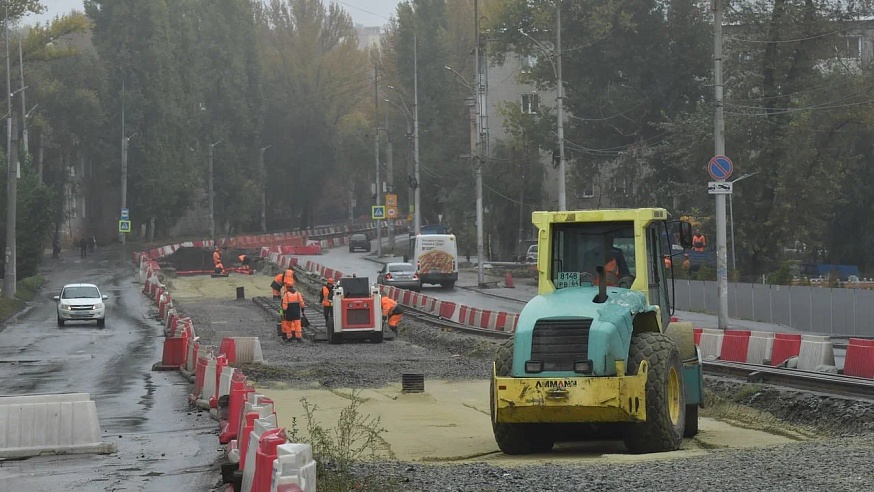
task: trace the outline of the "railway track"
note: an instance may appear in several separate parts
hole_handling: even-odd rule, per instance
[[[775,385],[799,390],[852,398],[859,398],[874,400],[874,380],[842,375],[724,361],[703,361],[702,366],[705,374],[726,377],[751,383]],[[420,321],[444,328],[491,338],[505,339],[511,337],[511,333],[488,330],[463,325],[413,308],[405,307],[406,315]],[[313,341],[322,341],[327,339],[324,327],[317,321],[309,328]],[[299,279],[313,289],[317,289],[321,284],[318,278],[299,269]],[[265,298],[254,298],[255,302],[268,312],[276,313],[276,306],[272,300]],[[314,318],[321,318],[321,311]]]

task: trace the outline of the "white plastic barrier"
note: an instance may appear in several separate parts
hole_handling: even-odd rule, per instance
[[[746,363],[755,364],[763,364],[766,360],[770,361],[772,352],[775,333],[773,332],[752,331],[749,340]]]
[[[289,443],[277,446],[277,459],[273,461],[273,468],[270,492],[280,492],[284,486],[296,484],[305,492],[316,492],[316,463],[313,459],[311,446],[309,444]]]
[[[236,355],[236,363],[265,363],[259,337],[233,337],[234,339]]]
[[[259,447],[259,443],[261,436],[265,431],[277,428],[275,414],[268,417],[255,420],[252,432],[249,435],[249,439],[246,451],[245,466],[243,470],[242,488],[242,492],[251,492],[256,470],[256,452]]]
[[[64,394],[0,397],[0,458],[8,459],[36,456],[42,453],[93,453],[106,454],[116,452],[115,444],[101,442],[101,432],[95,404],[87,393]]]
[[[200,408],[208,410],[210,409],[210,398],[216,394],[216,361],[215,357],[210,357],[207,363],[203,385],[201,392],[196,401],[196,405]]]
[[[264,395],[254,393],[250,395],[250,399],[244,403],[240,422],[240,426],[238,429],[237,436],[242,436],[246,420],[245,417],[248,413],[256,412],[260,419],[272,418],[275,426],[276,418],[272,401],[269,403],[264,402]],[[228,460],[232,463],[237,463],[240,461],[239,444],[236,440],[232,440],[229,444],[227,454]]]
[[[708,357],[715,358],[720,357],[724,334],[723,330],[706,328],[702,330],[699,345],[701,355],[706,361]]]
[[[832,342],[828,336],[809,335],[802,335],[802,340],[799,355],[799,359],[797,368],[802,370],[813,371],[819,366],[835,366],[835,360]]]

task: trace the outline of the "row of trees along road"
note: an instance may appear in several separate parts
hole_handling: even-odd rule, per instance
[[[268,225],[277,230],[342,220],[348,216],[350,194],[356,201],[355,216],[370,214],[376,127],[382,143],[389,134],[394,148],[393,181],[404,211],[411,196],[412,140],[407,132],[414,95],[414,35],[417,41],[418,111],[423,223],[443,221],[453,227],[463,253],[476,250],[468,110],[463,99],[471,93],[445,66],[473,82],[473,0],[414,0],[400,4],[384,29],[381,50],[361,50],[351,18],[338,3],[323,4],[320,0],[86,0],[83,13],[68,14],[29,32],[24,45],[28,100],[40,104],[29,122],[32,144],[45,150],[33,173],[55,194],[38,199],[51,204],[55,223],[63,219],[64,187],[79,186],[89,196],[92,226],[110,234],[117,219],[122,105],[129,144],[128,204],[136,224],[154,221],[156,235],[163,236],[196,204],[204,205],[208,148],[214,143],[216,233],[258,231],[261,182],[267,183]],[[759,173],[735,189],[734,218],[739,262],[749,274],[771,271],[786,260],[784,247],[800,248],[805,260],[825,252],[827,261],[874,267],[874,227],[869,190],[874,183],[872,135],[872,72],[858,60],[858,36],[869,27],[867,3],[778,1],[765,3],[733,3],[725,10],[726,147],[739,173]],[[569,207],[664,206],[674,214],[700,217],[703,229],[714,234],[712,197],[706,193],[706,164],[713,152],[712,22],[708,4],[691,1],[626,1],[562,0],[562,60],[565,91]],[[507,137],[493,142],[484,162],[486,232],[493,257],[516,255],[520,237],[531,235],[530,211],[544,207],[542,155],[556,148],[554,110],[542,106],[539,115],[521,114],[514,94],[501,109]],[[492,64],[520,55],[537,57],[533,68],[517,75],[543,92],[554,91],[555,0],[479,0],[481,43]],[[10,0],[20,12],[38,9],[38,0]],[[87,181],[69,175],[69,166],[87,168]],[[257,163],[266,146],[264,176]]]

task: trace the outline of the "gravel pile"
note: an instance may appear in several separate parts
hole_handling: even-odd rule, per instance
[[[784,421],[813,428],[826,437],[811,441],[765,448],[709,450],[706,455],[687,456],[669,455],[663,459],[617,464],[545,464],[503,467],[481,463],[427,465],[396,462],[358,464],[354,473],[364,480],[380,484],[377,489],[389,491],[558,491],[661,490],[770,491],[826,490],[830,492],[874,490],[874,467],[870,466],[874,439],[874,405],[870,402],[860,402],[707,378],[707,390],[718,397],[768,413]],[[312,387],[315,382],[329,388],[364,388],[399,382],[404,372],[424,373],[425,378],[456,380],[489,378],[493,353],[500,341],[454,332],[406,317],[399,338],[382,344],[355,342],[332,346],[324,343],[283,344],[276,335],[274,314],[265,312],[251,300],[190,300],[176,306],[194,320],[197,335],[206,343],[217,345],[223,336],[259,336],[267,365],[243,368],[249,377],[259,382],[282,381],[292,386]],[[298,285],[306,299],[308,316],[314,325],[324,325],[315,287],[307,287],[302,280]]]
[[[553,464],[513,467],[502,467],[479,463],[472,464],[435,466],[400,463],[382,463],[356,466],[356,474],[383,483],[385,490],[443,492],[485,492],[526,491],[553,492],[588,491],[769,491],[777,492],[826,491],[832,492],[874,490],[874,473],[871,466],[871,451],[874,439],[866,437],[828,440],[764,448],[709,451],[708,455],[624,464],[587,464],[583,465]]]

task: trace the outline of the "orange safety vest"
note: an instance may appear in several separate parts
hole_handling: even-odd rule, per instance
[[[614,286],[618,285],[620,275],[618,263],[615,258],[612,258],[604,265],[606,285],[609,286]],[[599,285],[600,280],[599,276],[596,276],[593,282],[594,285]]]
[[[322,287],[322,300],[321,304],[325,307],[332,307],[332,290],[327,285]]]
[[[213,257],[214,264],[220,263],[221,261],[221,256],[219,252],[214,250]]]
[[[389,315],[393,309],[399,304],[394,300],[384,295],[381,299],[382,314],[384,317]]]
[[[664,255],[664,261],[666,269],[670,269],[672,266],[672,261],[670,255]]]
[[[289,290],[284,294],[282,301],[282,308],[284,312],[289,310],[288,309],[289,304],[295,303],[299,304],[301,311],[305,306],[304,300],[300,292]],[[293,318],[300,319],[300,315],[296,314]]]
[[[706,237],[702,234],[694,234],[693,237],[693,246],[694,250],[699,251],[703,251],[706,246]]]

